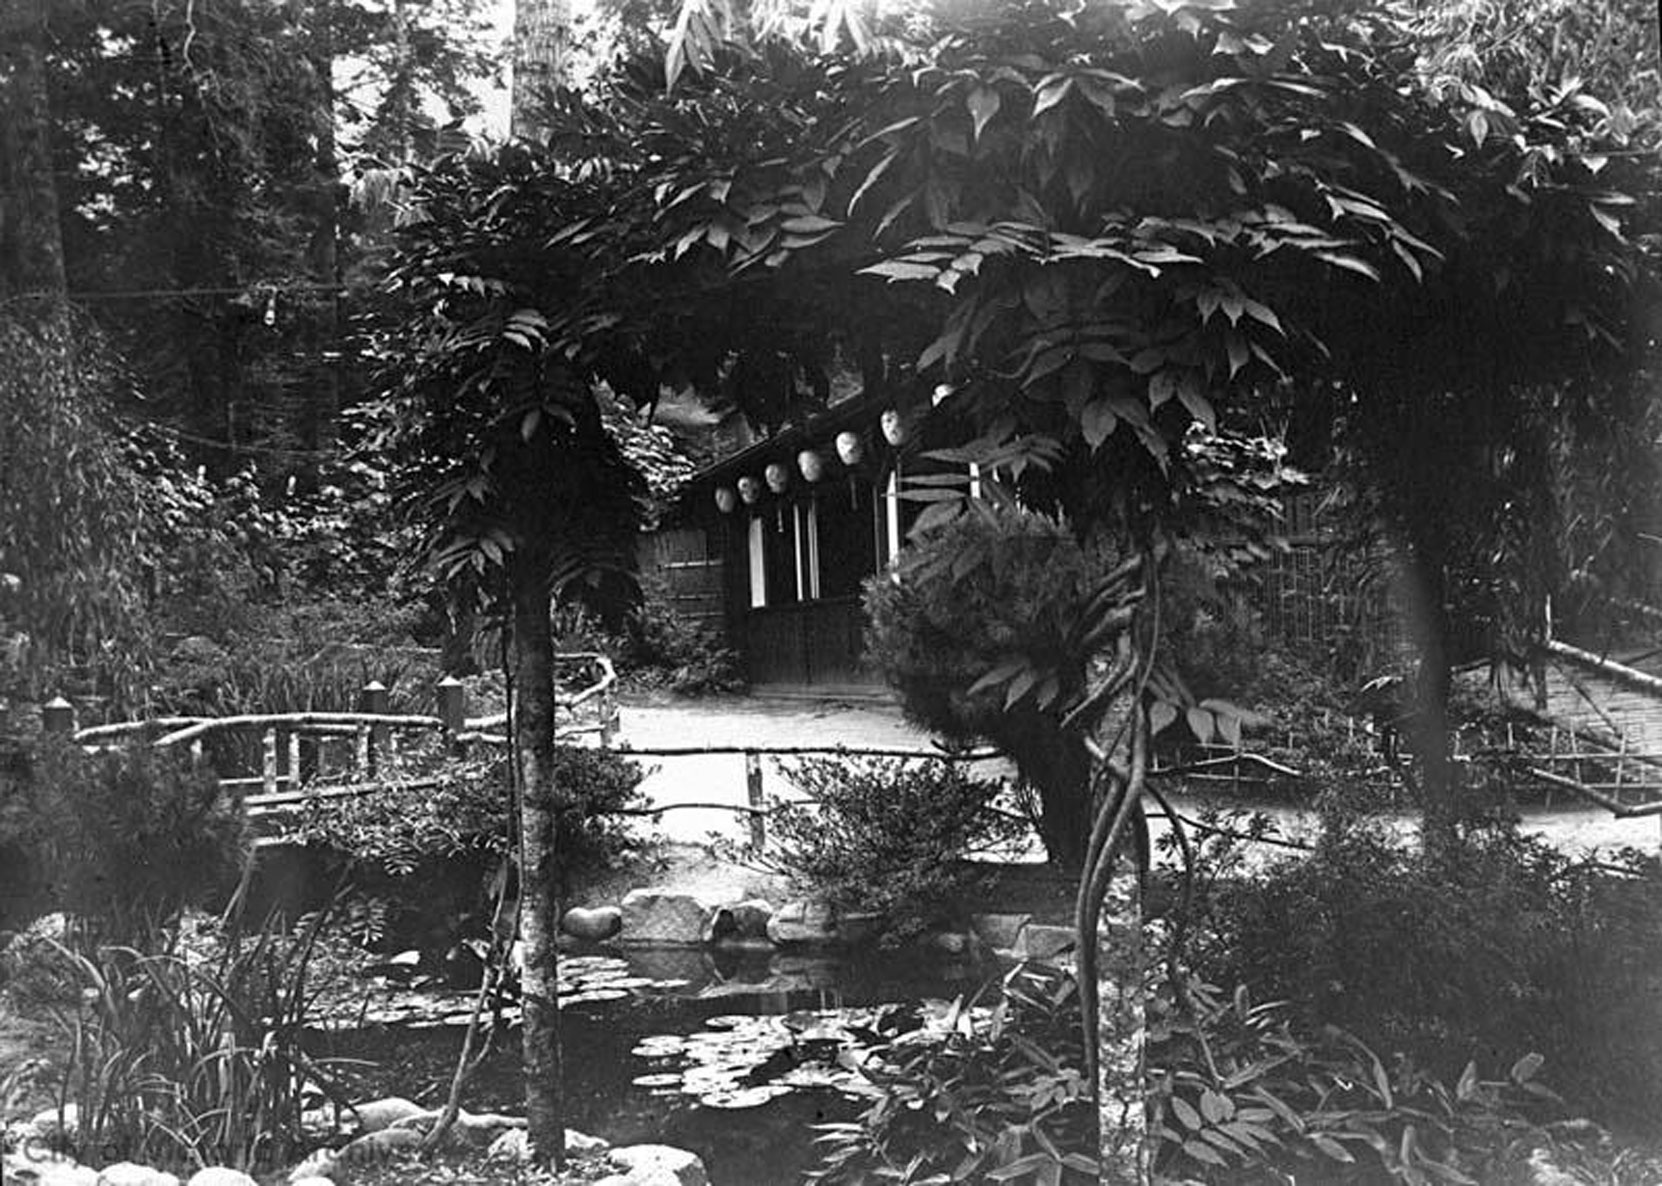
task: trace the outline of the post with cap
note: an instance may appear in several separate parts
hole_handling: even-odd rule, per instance
[[[385,725],[377,725],[361,730],[359,734],[360,758],[360,771],[363,777],[372,777],[376,771],[377,753],[383,746],[387,731]],[[366,714],[385,715],[389,710],[389,696],[387,688],[377,680],[372,680],[361,689],[359,701],[359,711]]]
[[[437,714],[441,719],[447,743],[452,752],[459,752],[461,748],[459,735],[465,727],[466,717],[466,688],[463,682],[453,676],[447,675],[436,684]]]
[[[67,736],[73,733],[75,728],[74,709],[71,703],[60,695],[55,697],[42,706],[41,715],[43,729],[46,733],[63,736]]]

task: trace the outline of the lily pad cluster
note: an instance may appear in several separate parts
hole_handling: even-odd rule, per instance
[[[873,1077],[865,1073],[867,1063],[898,1046],[939,1042],[955,1031],[972,1029],[989,1011],[931,999],[913,1004],[797,1011],[781,1015],[722,1015],[707,1019],[703,1030],[684,1035],[652,1035],[638,1042],[631,1052],[656,1068],[633,1078],[634,1084],[655,1095],[687,1095],[708,1108],[750,1109],[797,1090],[832,1090],[854,1099],[873,1099],[881,1094]]]
[[[348,1027],[368,1024],[401,1025],[411,1029],[467,1026],[474,1007],[476,993],[427,984],[405,985],[383,976],[370,978],[374,988],[368,996],[361,991],[332,993],[319,998],[319,1024],[332,1027]],[[670,992],[690,983],[682,979],[645,977],[634,974],[627,960],[605,956],[569,956],[561,960],[558,971],[558,998],[562,1009],[628,999],[635,995]],[[510,1020],[517,1020],[519,1011],[516,999],[504,1003],[503,1012]]]

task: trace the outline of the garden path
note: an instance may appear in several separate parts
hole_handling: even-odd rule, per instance
[[[642,748],[709,745],[754,747],[823,746],[932,748],[931,738],[907,725],[893,701],[875,698],[853,701],[755,696],[734,696],[693,699],[656,698],[623,703],[618,744]],[[719,803],[741,806],[747,802],[744,762],[740,755],[717,754],[642,758],[650,772],[642,787],[652,804]],[[1523,812],[1523,831],[1542,835],[1566,853],[1631,846],[1647,851],[1657,850],[1662,826],[1656,818],[1618,819],[1598,807],[1558,806],[1551,809],[1531,808]],[[740,842],[746,836],[746,817],[741,813],[700,807],[665,812],[658,830],[669,840],[690,843],[707,841],[712,834]],[[1279,804],[1236,803],[1269,813],[1285,834],[1296,837],[1309,831],[1311,821],[1302,813]],[[788,794],[791,788],[770,759],[764,762],[764,781],[768,794]],[[985,775],[1006,775],[1010,769],[1004,762],[981,763]],[[1205,802],[1196,796],[1177,796],[1179,807],[1193,809]],[[1405,835],[1412,832],[1413,822],[1405,814],[1398,823]],[[1043,856],[1036,845],[1023,855],[1036,861]],[[1260,848],[1266,858],[1281,850]]]

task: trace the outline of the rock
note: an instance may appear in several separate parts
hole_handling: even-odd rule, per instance
[[[407,1099],[399,1097],[388,1097],[357,1105],[353,1108],[363,1133],[372,1133],[385,1130],[411,1118],[430,1111]]]
[[[1031,913],[984,913],[971,916],[972,931],[989,947],[1001,952],[1006,952],[1014,949],[1023,928],[1031,922]]]
[[[43,1150],[24,1143],[17,1152],[0,1155],[0,1180],[9,1186],[16,1182],[20,1186],[97,1186],[98,1172],[88,1167],[80,1165],[71,1157],[65,1154]]]
[[[836,917],[834,908],[828,903],[817,900],[795,900],[782,906],[768,922],[766,929],[769,940],[778,945],[819,943],[825,944],[837,942]]]
[[[615,1148],[608,1155],[609,1160],[623,1167],[624,1172],[599,1178],[592,1186],[709,1186],[710,1178],[699,1156],[688,1151],[666,1145],[636,1145]]]
[[[444,1144],[451,1148],[487,1148],[506,1130],[524,1129],[527,1123],[524,1118],[494,1113],[475,1114],[461,1110],[445,1136]],[[442,1113],[431,1112],[409,1118],[398,1125],[400,1129],[408,1128],[426,1134]]]
[[[840,912],[837,916],[835,925],[838,942],[852,946],[861,945],[871,941],[881,929],[884,917],[878,912]]]
[[[179,1180],[175,1175],[157,1170],[151,1167],[129,1162],[119,1162],[104,1168],[96,1178],[97,1186],[180,1186]]]
[[[256,1180],[243,1172],[226,1167],[208,1167],[195,1172],[185,1186],[258,1186]]]
[[[712,915],[706,942],[741,945],[760,945],[769,943],[767,927],[774,914],[771,904],[761,899],[750,899],[717,907]]]
[[[656,889],[636,889],[626,895],[622,904],[622,927],[620,941],[628,944],[702,945],[708,936],[715,904],[695,895],[668,892]]]
[[[63,1105],[61,1111],[57,1108],[49,1108],[36,1113],[29,1122],[29,1126],[38,1138],[44,1141],[52,1141],[58,1139],[71,1139],[77,1134],[79,1125],[79,1110],[77,1104],[71,1102]]]
[[[336,1186],[331,1178],[311,1176],[306,1178],[290,1180],[290,1186]]]
[[[1017,960],[1049,960],[1073,948],[1075,944],[1075,933],[1072,927],[1028,922],[1020,931],[1011,954]]]
[[[973,943],[973,937],[966,933],[948,930],[931,932],[924,937],[923,944],[927,949],[951,955],[962,955],[970,951]]]
[[[522,1127],[502,1132],[491,1144],[487,1153],[487,1159],[491,1161],[507,1161],[521,1164],[529,1160],[526,1139],[526,1130]],[[606,1141],[568,1128],[565,1135],[567,1153],[571,1155],[581,1155],[604,1151],[609,1147]]]
[[[291,1170],[288,1176],[289,1186],[300,1186],[302,1182],[331,1179],[337,1173],[339,1158],[335,1151],[328,1148],[320,1148]]]
[[[350,1165],[364,1165],[388,1160],[400,1153],[412,1152],[419,1148],[424,1138],[421,1133],[410,1129],[394,1128],[366,1134],[356,1138],[337,1152],[338,1163]]]
[[[624,926],[624,913],[618,906],[604,906],[596,908],[574,907],[566,911],[561,920],[561,928],[567,934],[575,938],[591,941],[603,941],[618,935]]]
[[[1553,1161],[1550,1153],[1544,1149],[1536,1149],[1528,1157],[1526,1165],[1528,1175],[1525,1181],[1525,1186],[1576,1186],[1582,1179],[1565,1171]]]

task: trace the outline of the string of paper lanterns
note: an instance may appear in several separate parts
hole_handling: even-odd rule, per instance
[[[783,495],[789,488],[791,477],[790,469],[783,462],[771,462],[764,468],[761,480],[752,474],[737,478],[736,486],[718,486],[713,494],[719,511],[729,515],[741,505],[754,506],[759,501],[764,487],[775,495]],[[849,472],[851,499],[854,491],[854,470],[865,461],[867,444],[861,434],[851,430],[843,430],[834,437],[833,445],[837,458]],[[884,441],[897,450],[910,438],[910,424],[898,409],[891,407],[882,412],[879,419],[879,430]],[[803,448],[796,456],[796,467],[803,480],[811,484],[819,483],[826,475],[826,460],[824,454],[816,448]],[[932,393],[932,405],[938,405],[954,392],[950,385],[942,384]]]

